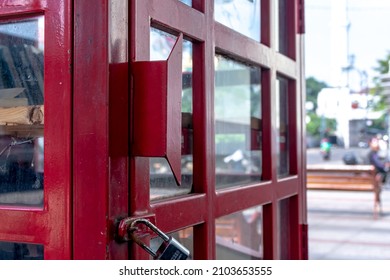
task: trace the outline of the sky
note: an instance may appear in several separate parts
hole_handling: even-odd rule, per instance
[[[390,51],[390,0],[305,0],[305,25],[306,29],[305,38],[305,49],[306,77],[313,77],[330,85],[335,87],[348,85],[353,89],[357,90],[367,81],[371,82],[377,73],[372,69],[378,65],[378,60],[385,58]],[[341,73],[342,63],[347,64],[347,53],[354,56],[354,68],[349,73],[349,79],[345,78],[341,81],[336,79],[338,75],[337,70]],[[331,7],[338,4],[346,6],[342,10],[347,16],[350,25],[349,32],[346,32],[346,21],[341,19],[337,20],[335,12]],[[343,57],[340,57],[340,53],[344,53]],[[335,30],[335,21],[337,26]],[[334,33],[339,32],[337,36]]]

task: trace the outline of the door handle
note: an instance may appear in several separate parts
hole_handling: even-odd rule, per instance
[[[175,178],[177,185],[181,185],[181,112],[182,72],[182,51],[183,35],[180,33],[167,60],[161,61],[137,61],[132,63],[131,69],[133,78],[134,90],[133,126],[134,128],[132,147],[132,155],[143,157],[164,157],[168,162]]]

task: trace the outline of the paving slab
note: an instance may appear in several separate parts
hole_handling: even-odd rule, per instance
[[[364,259],[369,260],[390,260],[390,189],[388,185],[383,189],[382,196],[382,204],[383,212],[379,217],[375,218],[373,214],[373,193],[365,192],[323,191],[308,191],[307,195],[309,236],[309,259],[314,260],[360,260]]]

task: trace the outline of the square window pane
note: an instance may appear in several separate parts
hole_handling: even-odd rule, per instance
[[[260,82],[261,72],[260,68],[248,66],[217,54],[215,61],[215,99],[214,97],[215,126],[216,188],[222,188],[233,186],[244,185],[261,181],[262,165],[261,144],[262,138],[261,87]]]
[[[278,224],[277,238],[279,246],[279,258],[282,260],[286,260],[291,259],[291,257],[294,252],[291,252],[292,245],[294,241],[292,240],[292,236],[293,230],[298,222],[299,221],[294,221],[292,213],[297,210],[292,206],[294,205],[293,201],[297,199],[296,197],[291,197],[279,201],[277,204],[278,209],[277,213],[277,226]]]
[[[181,148],[182,175],[180,188],[177,186],[169,164],[165,158],[150,158],[150,196],[151,200],[156,200],[184,194],[190,193],[192,187],[193,177],[193,136],[192,113],[193,109],[192,96],[193,89],[192,76],[192,42],[183,39],[182,70],[182,125]],[[150,56],[152,61],[167,59],[176,41],[177,37],[168,33],[155,28],[151,28],[150,37]]]
[[[217,259],[221,260],[232,259],[236,260],[241,259],[263,259],[263,252],[262,233],[263,231],[262,206],[257,206],[216,219],[215,225],[216,227],[216,241],[217,245],[216,247]]]
[[[43,245],[23,243],[0,242],[0,260],[44,260],[43,253],[44,249]]]
[[[40,16],[27,19],[0,22],[0,205],[26,205],[43,206],[43,180],[44,170],[43,166],[44,130],[44,16]]]
[[[286,176],[290,174],[290,168],[289,164],[290,158],[290,151],[289,128],[289,114],[288,109],[289,96],[288,89],[289,83],[288,79],[282,77],[278,77],[276,83],[276,92],[277,96],[276,100],[277,104],[276,109],[277,107],[277,130],[278,134],[277,143],[278,172],[278,176],[282,177]]]
[[[275,35],[276,43],[276,50],[285,55],[291,55],[292,50],[291,49],[293,46],[289,40],[290,36],[293,36],[294,29],[293,25],[291,21],[292,17],[292,13],[294,13],[293,6],[293,1],[283,0],[277,0],[277,5],[275,17],[275,25],[276,37]]]
[[[257,41],[260,41],[260,14],[261,0],[214,0],[214,14],[215,20],[232,29],[244,35]]]

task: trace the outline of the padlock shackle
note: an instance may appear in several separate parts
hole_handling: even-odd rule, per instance
[[[189,255],[189,251],[176,240],[174,238],[170,237],[163,232],[147,219],[139,218],[140,219],[135,219],[130,223],[128,223],[128,229],[127,227],[128,236],[137,244],[143,249],[151,255],[154,259],[171,260],[187,259]],[[137,236],[137,226],[140,222],[150,229],[160,237],[163,241],[163,242],[155,253],[149,246],[147,246],[144,242],[140,240],[139,236]]]
[[[156,252],[155,252],[143,242],[135,235],[133,234],[131,235],[130,235],[132,240],[137,244],[143,249],[149,253],[154,258],[158,257],[157,256]]]
[[[139,218],[131,222],[128,228],[129,235],[131,239],[143,249],[149,253],[152,257],[156,259],[157,257],[157,253],[155,252],[148,246],[142,241],[139,238],[135,233],[134,231],[137,227],[137,223],[141,223],[145,225],[158,235],[164,242],[169,242],[170,238],[147,219]]]
[[[159,229],[147,219],[139,218],[141,219],[135,219],[130,225],[130,229],[132,229],[136,228],[136,224],[140,223],[144,224],[154,232],[160,237],[161,237],[163,241],[168,242],[169,242],[170,238],[163,232]]]

